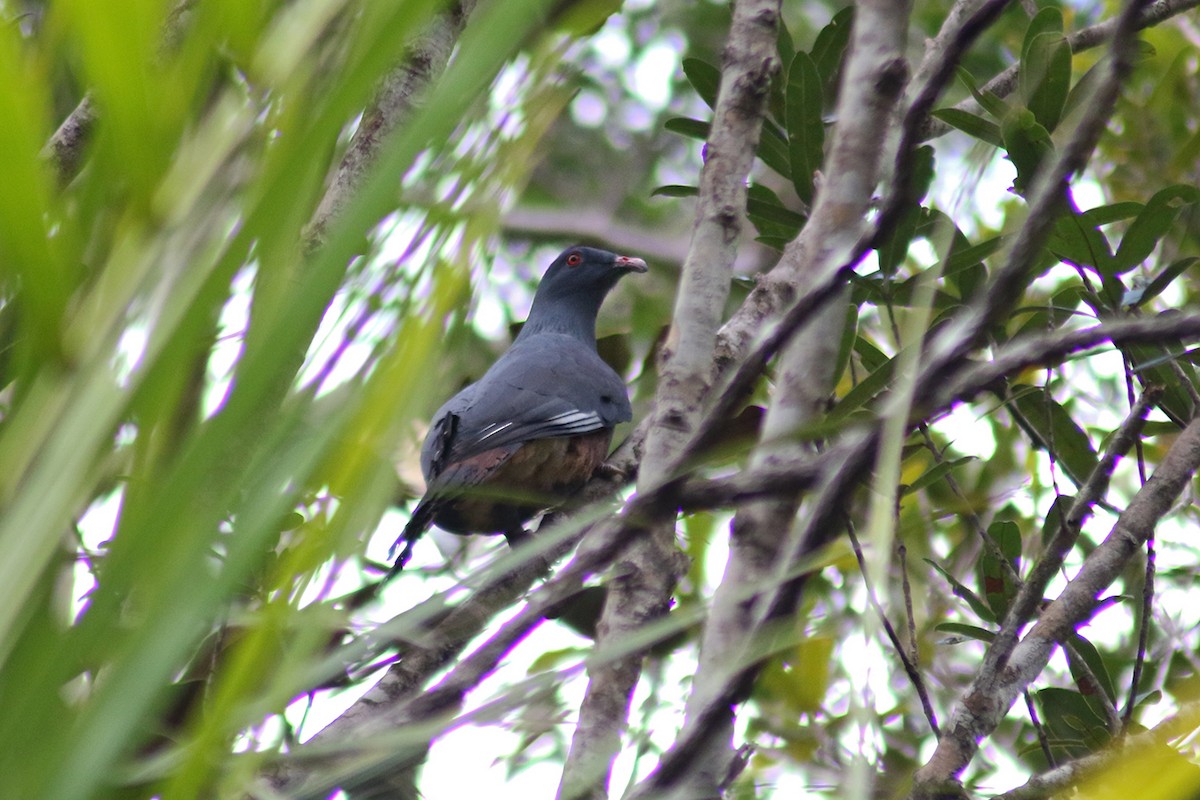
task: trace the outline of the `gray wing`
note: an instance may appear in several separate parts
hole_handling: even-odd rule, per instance
[[[542,334],[513,345],[480,380],[453,397],[436,413],[422,449],[422,466],[427,479],[437,476],[445,465],[495,448],[535,439],[582,434],[616,425],[633,417],[623,381],[589,346],[571,337],[559,334]]]

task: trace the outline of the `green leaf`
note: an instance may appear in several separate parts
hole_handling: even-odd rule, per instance
[[[1118,249],[1115,260],[1115,273],[1119,274],[1132,268],[1148,257],[1168,231],[1183,207],[1200,202],[1200,191],[1196,187],[1184,185],[1173,185],[1156,192],[1131,224]]]
[[[864,367],[869,370],[873,371],[878,369],[888,362],[889,358],[884,352],[880,350],[867,339],[860,335],[855,341],[854,348],[855,352],[858,353]]]
[[[1072,213],[1063,216],[1056,222],[1054,231],[1047,246],[1054,255],[1060,259],[1077,265],[1091,267],[1102,275],[1113,275],[1113,257],[1106,238],[1095,226],[1088,225],[1082,215]]]
[[[839,347],[836,366],[830,381],[830,385],[837,385],[840,381],[848,366],[853,352],[855,343],[857,339],[859,311],[858,306],[852,303],[847,303],[847,317]]]
[[[1013,108],[1008,103],[990,91],[984,91],[979,88],[972,75],[960,66],[956,71],[958,78],[967,88],[982,108],[998,120],[1003,120],[1008,117]]]
[[[944,108],[932,111],[932,116],[973,137],[993,146],[1002,147],[1004,142],[998,125],[980,116],[966,111],[953,108]]]
[[[1032,112],[1039,123],[1049,131],[1054,129],[1060,118],[1070,86],[1070,48],[1063,35],[1064,29],[1061,11],[1057,7],[1049,6],[1040,10],[1029,23],[1023,40],[1018,79],[1019,95],[1025,106]]]
[[[943,272],[948,276],[952,275],[973,265],[981,263],[984,259],[998,252],[1005,245],[1006,237],[998,236],[964,248],[953,248],[947,261]]]
[[[940,623],[934,626],[935,630],[945,633],[949,633],[984,642],[989,643],[993,641],[995,637],[995,632],[977,626],[961,623],[947,622],[945,623]]]
[[[1044,307],[1038,307],[1020,327],[1014,337],[1015,338],[1023,335],[1044,333],[1051,328],[1062,325],[1066,320],[1073,316],[1086,290],[1081,286],[1075,285],[1066,287],[1053,295],[1048,305]]]
[[[1173,280],[1200,261],[1198,257],[1193,256],[1176,260],[1151,280],[1136,299],[1130,302],[1130,305],[1138,306],[1147,302],[1162,293]]]
[[[957,291],[960,298],[970,298],[981,285],[986,277],[986,268],[982,261],[999,250],[1005,242],[1004,237],[997,237],[972,245],[969,240],[947,215],[935,210],[929,210],[918,229],[919,235],[927,238],[933,236],[939,226],[953,226],[950,253],[942,269],[942,273],[948,283]]]
[[[997,620],[1003,619],[1016,592],[1016,585],[997,557],[986,547],[979,563],[982,592]],[[1008,520],[999,520],[991,524],[988,529],[988,534],[999,547],[1004,558],[1012,566],[1012,571],[1019,574],[1021,547],[1020,527],[1015,522]]]
[[[1028,426],[1036,444],[1046,449],[1076,485],[1081,485],[1097,465],[1098,458],[1087,435],[1062,405],[1055,400],[1043,389],[1017,384],[1012,387],[1013,396],[1012,405]]]
[[[788,158],[788,146],[780,134],[774,132],[771,126],[764,124],[756,154],[768,166],[782,176],[790,178],[790,170]],[[699,141],[707,141],[711,123],[691,118],[678,117],[665,120],[664,129]]]
[[[810,56],[805,53],[797,53],[788,71],[788,82],[786,92],[786,108],[789,148],[790,177],[797,193],[803,202],[810,205],[813,201],[815,173],[820,169],[824,155],[824,129],[822,119],[823,95],[819,74]]]
[[[1074,495],[1057,495],[1052,503],[1050,508],[1045,517],[1041,530],[1042,543],[1045,547],[1059,532],[1064,513],[1068,511],[1075,501]]]
[[[1037,120],[1030,110],[1023,108],[1016,108],[1004,117],[1001,123],[1001,133],[1008,156],[1016,168],[1017,176],[1014,182],[1014,189],[1023,195],[1033,180],[1045,156],[1054,149],[1048,131]]]
[[[762,134],[755,154],[769,167],[781,176],[790,179],[791,173],[789,150],[789,145],[783,133],[769,120],[764,120]]]
[[[888,359],[847,392],[845,396],[839,399],[826,416],[829,422],[837,422],[843,420],[852,412],[864,406],[886,389],[891,380],[895,365],[895,359]]]
[[[777,40],[777,48],[780,59],[780,63],[786,65],[791,63],[796,51],[792,37],[786,25],[781,22],[778,27]]]
[[[1083,212],[1081,216],[1087,225],[1099,227],[1119,221],[1135,217],[1143,210],[1144,204],[1131,201],[1126,201],[1096,207]]]
[[[848,6],[834,15],[829,24],[818,33],[811,51],[811,59],[817,70],[822,84],[829,93],[836,87],[836,80],[845,49],[848,43],[853,21],[854,6]]]
[[[691,138],[706,141],[709,136],[710,123],[690,118],[679,117],[666,120],[663,127],[667,130]]]
[[[1035,36],[1021,64],[1020,77],[1022,94],[1028,109],[1032,112],[1039,123],[1049,131],[1053,131],[1060,121],[1070,88],[1071,66],[1071,47],[1061,33],[1046,32]]]
[[[1052,746],[1068,756],[1077,758],[1100,749],[1110,741],[1111,737],[1107,727],[1107,716],[1099,709],[1100,699],[1088,698],[1073,690],[1054,688],[1047,688],[1037,691],[1036,695],[1041,711],[1043,722],[1049,732]]]
[[[942,480],[955,468],[969,462],[977,460],[972,455],[948,461],[944,461],[935,465],[920,476],[911,484],[905,487],[901,493],[905,495],[922,490]]]
[[[1115,703],[1117,698],[1116,690],[1111,677],[1100,653],[1090,641],[1077,633],[1070,637],[1071,648],[1066,649],[1069,668],[1081,693],[1087,696],[1099,691],[1104,692],[1104,699],[1110,704]],[[1088,668],[1084,670],[1076,661],[1075,654],[1071,652],[1072,647]],[[1098,682],[1100,686],[1093,685],[1088,675],[1088,669]]]
[[[1194,372],[1190,364],[1182,360],[1184,347],[1177,341],[1159,344],[1131,344],[1123,349],[1131,363],[1134,372],[1144,385],[1156,385],[1162,387],[1163,393],[1157,405],[1175,424],[1182,425],[1193,415],[1190,395],[1181,383],[1180,377],[1166,362],[1175,361],[1182,372],[1184,379],[1196,384]]]
[[[966,601],[974,613],[982,620],[993,623],[997,621],[990,607],[985,603],[970,589],[959,581],[947,570],[931,559],[925,557],[924,561],[932,567],[949,582],[955,595]]]
[[[597,32],[611,16],[619,11],[622,4],[621,0],[574,0],[574,2],[562,4],[555,7],[561,11],[555,15],[551,22],[554,28],[576,38],[589,36]]]
[[[747,200],[747,215],[758,230],[761,235],[787,237],[789,240],[795,236],[807,221],[807,217],[785,207],[776,194],[766,186],[756,183],[749,186]]]
[[[1029,56],[1030,51],[1034,48],[1035,40],[1040,36],[1046,34],[1053,34],[1062,35],[1064,31],[1064,25],[1061,11],[1057,7],[1048,6],[1039,10],[1037,14],[1031,19],[1027,27],[1022,46],[1021,61],[1024,62]]]
[[[893,275],[904,261],[913,238],[923,217],[923,210],[918,204],[926,194],[933,175],[933,148],[924,145],[914,152],[914,203],[903,210],[889,233],[877,249],[880,268],[885,275]]]
[[[678,185],[664,185],[655,188],[651,193],[651,196],[680,197],[693,197],[698,195],[698,187],[694,186]]]
[[[685,76],[700,97],[711,109],[715,108],[721,77],[720,69],[698,58],[683,58],[682,67]]]

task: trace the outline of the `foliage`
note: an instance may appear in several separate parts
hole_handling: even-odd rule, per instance
[[[510,779],[567,763],[586,668],[647,654],[610,791],[647,784],[705,667],[699,644],[720,610],[732,515],[765,496],[810,501],[788,516],[802,529],[821,496],[820,457],[874,441],[859,463],[847,456],[830,540],[778,561],[779,576],[745,591],[767,593],[802,580],[803,594],[730,661],[753,669],[733,735],[753,747],[728,795],[764,798],[824,785],[845,796],[906,793],[997,642],[1040,568],[1047,608],[1082,571],[1197,414],[1196,330],[1060,345],[1095,323],[1190,321],[1200,221],[1197,55],[1190,23],[1146,27],[1106,129],[1049,214],[1027,265],[1017,262],[1047,174],[1097,109],[1108,61],[1071,38],[1093,21],[1070,7],[1004,8],[964,54],[916,143],[883,169],[866,239],[856,216],[841,231],[869,244],[842,275],[831,378],[820,414],[787,435],[806,455],[786,463],[787,488],[727,493],[776,442],[758,440],[791,372],[774,352],[665,497],[625,493],[625,510],[670,511],[686,561],[669,614],[592,643],[597,614],[620,553],[582,572],[585,593],[515,629],[577,561],[561,556],[593,522],[641,520],[602,501],[539,531],[538,546],[561,561],[543,586],[534,551],[510,554],[496,540],[426,539],[407,573],[372,595],[418,482],[415,453],[427,414],[501,349],[549,252],[580,238],[649,257],[652,274],[627,280],[605,309],[603,354],[629,378],[638,419],[652,419],[661,390],[656,370],[694,210],[706,201],[699,176],[722,85],[729,13],[721,4],[483,3],[198,0],[58,3],[0,3],[0,386],[0,795],[18,797],[324,796],[338,787],[366,795],[455,740],[457,728],[498,723],[513,734],[500,758]],[[1073,762],[1130,773],[1140,764],[1108,757],[1112,743],[1170,720],[1169,737],[1188,734],[1197,654],[1191,480],[1160,526],[1026,685],[960,778],[970,794],[1000,791]],[[748,306],[845,176],[828,169],[858,8],[785,9],[746,201],[747,227],[723,320]],[[377,142],[363,176],[327,217],[343,157],[368,136],[386,88],[438,24],[449,26],[453,54],[426,96]],[[352,704],[385,665],[405,684],[384,718],[360,702],[342,722],[370,731],[367,740],[335,732],[304,745],[331,713]],[[1166,737],[1152,750],[1164,798],[1195,793],[1191,746]],[[96,113],[77,170],[45,144],[82,101]],[[929,1],[913,9],[909,42],[934,38],[948,4]],[[933,372],[950,332],[987,310],[979,333]],[[651,92],[652,53],[679,59]],[[988,84],[1008,65],[1021,67],[1010,86]],[[709,410],[729,379],[715,368]]]

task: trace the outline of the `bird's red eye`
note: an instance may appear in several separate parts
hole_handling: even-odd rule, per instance
[[[578,253],[571,253],[566,260],[566,265],[573,267],[578,266],[582,261],[582,256]]]

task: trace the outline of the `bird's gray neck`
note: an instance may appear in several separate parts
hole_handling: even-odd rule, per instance
[[[595,348],[596,344],[595,328],[600,302],[586,297],[559,297],[548,300],[536,295],[527,320],[518,336],[518,340],[540,333],[557,333],[571,336]]]

